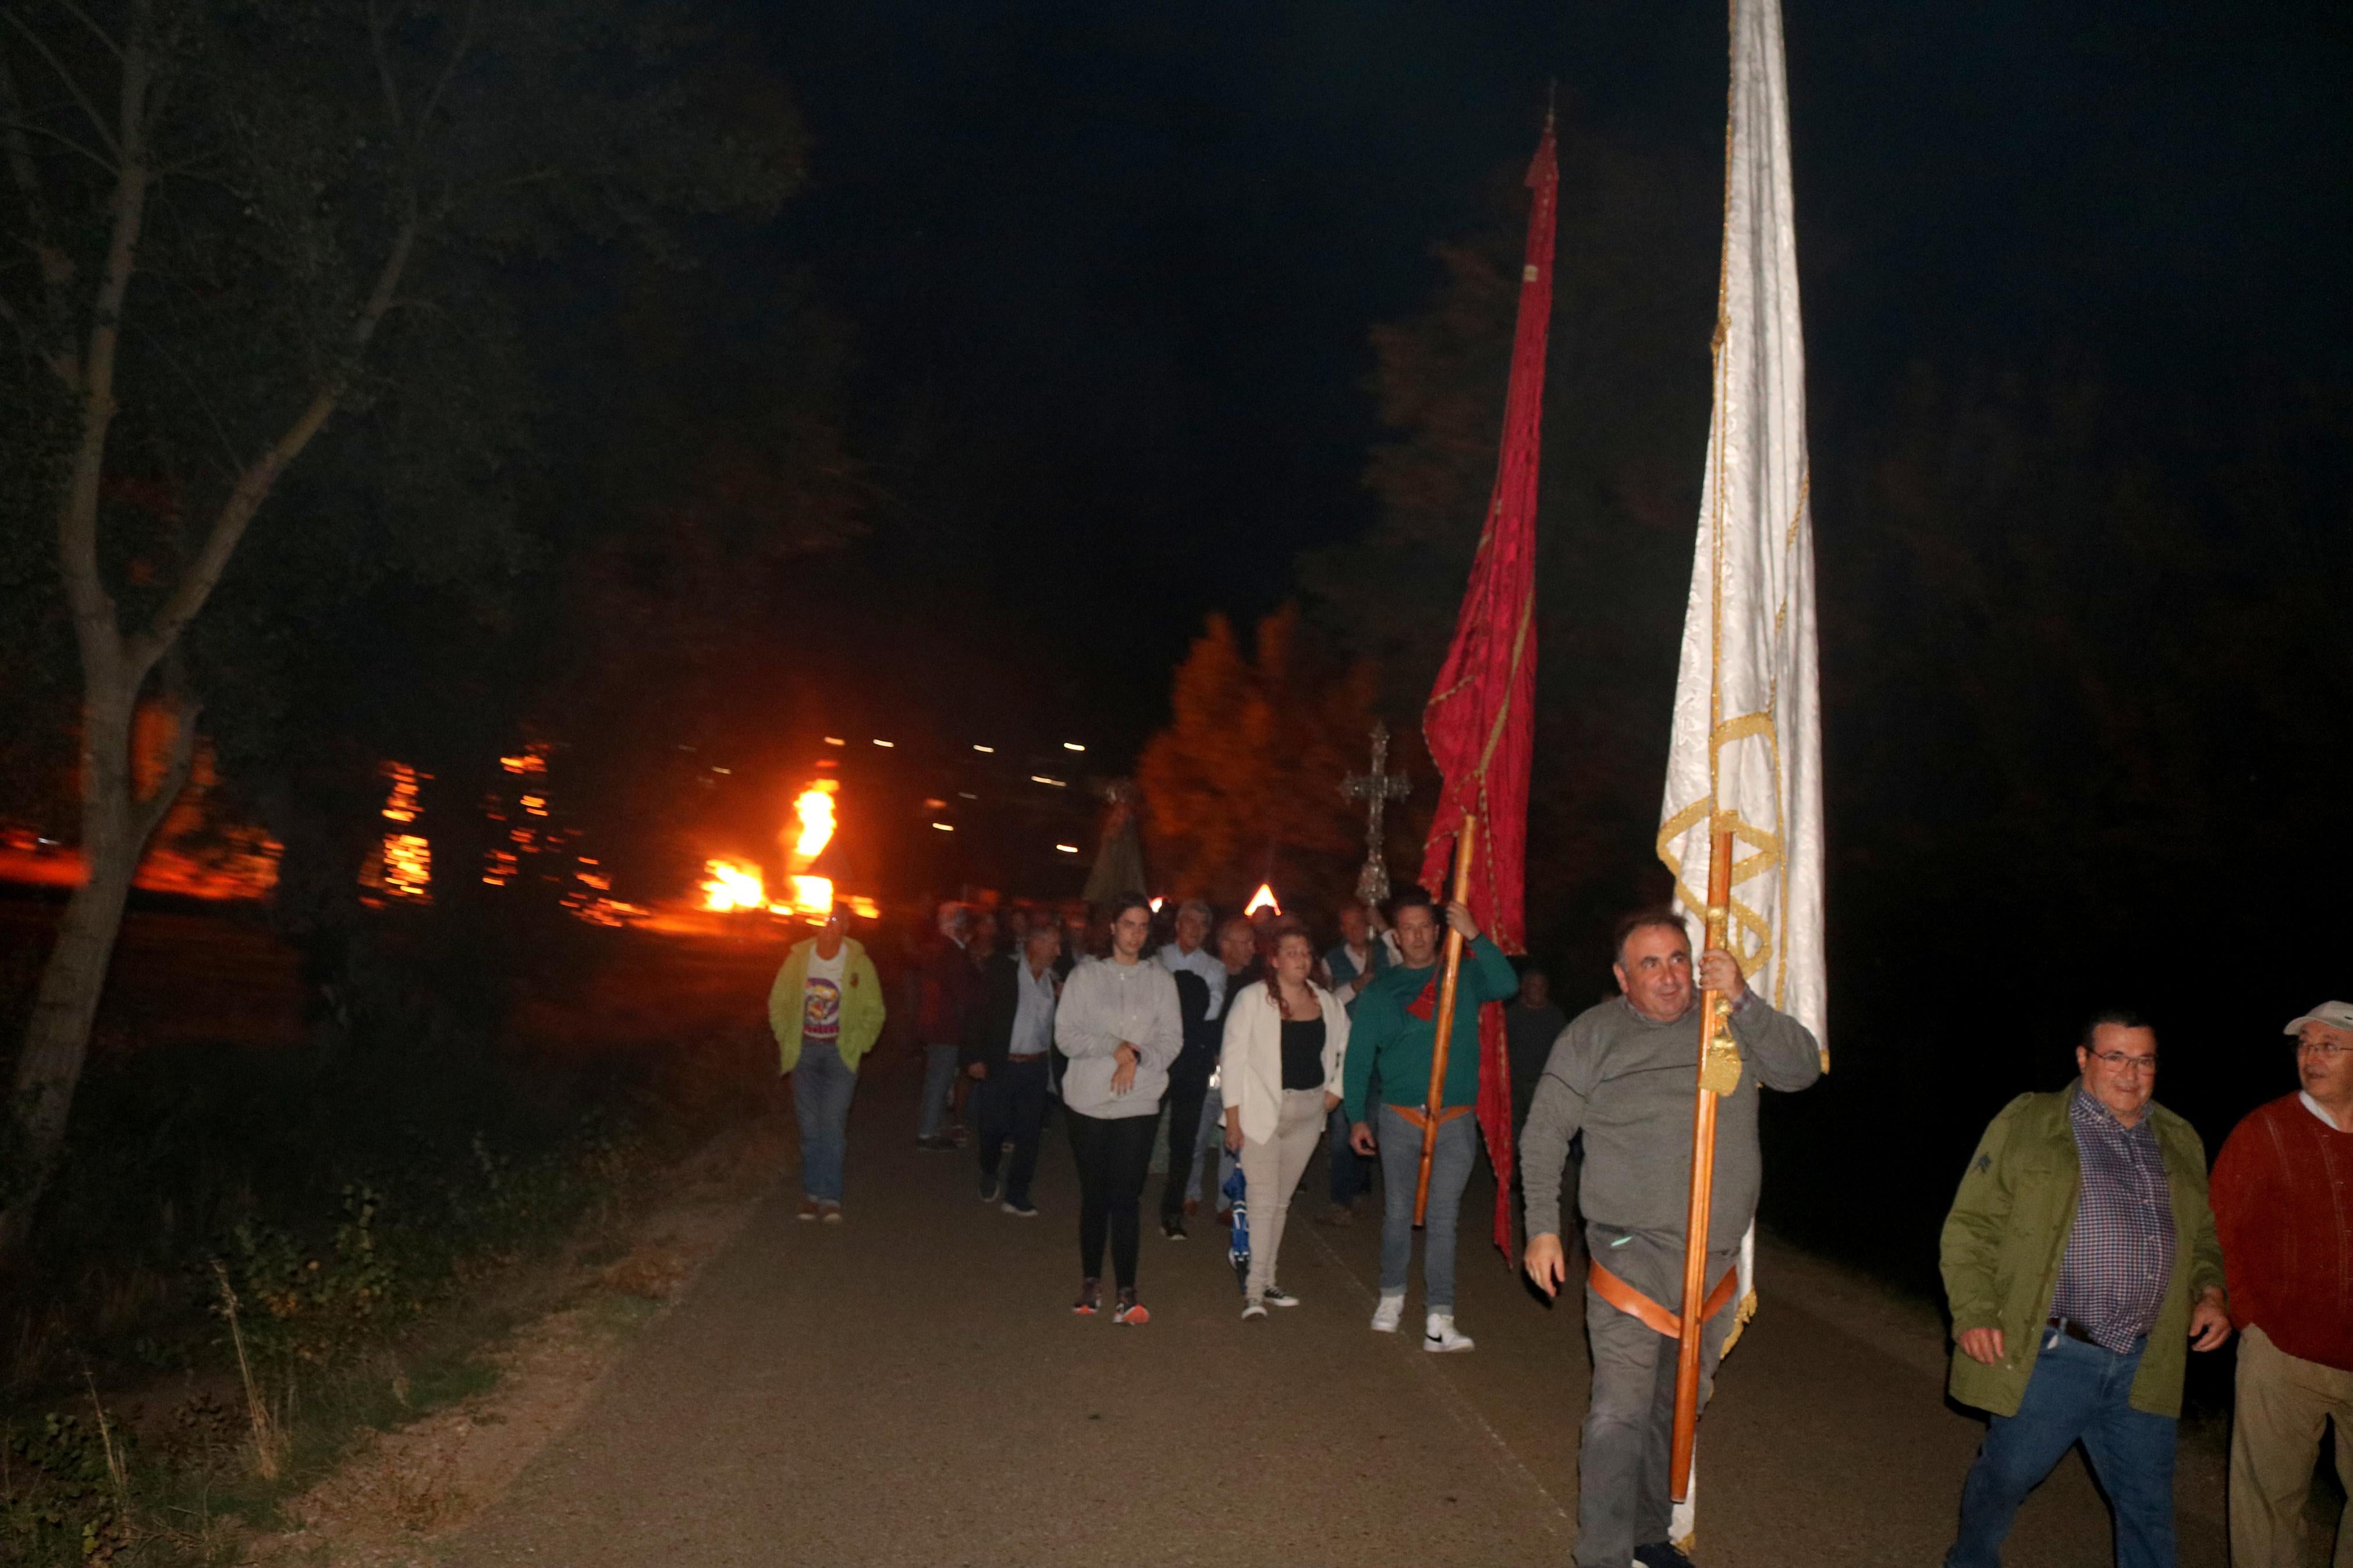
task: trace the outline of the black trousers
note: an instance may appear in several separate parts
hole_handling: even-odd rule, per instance
[[[1025,1058],[1008,1058],[992,1068],[987,1078],[976,1083],[973,1102],[980,1171],[986,1180],[997,1175],[1003,1144],[1009,1139],[1014,1146],[1006,1176],[1005,1199],[1018,1207],[1029,1207],[1030,1186],[1036,1168],[1048,1095],[1048,1058],[1044,1055]]]
[[[1168,1123],[1168,1163],[1159,1210],[1164,1220],[1180,1217],[1194,1163],[1208,1079],[1216,1059],[1205,1052],[1198,1062],[1189,1064],[1182,1056],[1173,1067],[1166,1099]]]
[[[1108,1236],[1117,1285],[1124,1289],[1134,1286],[1137,1265],[1140,1203],[1158,1121],[1156,1115],[1101,1119],[1070,1110],[1064,1107],[1081,1187],[1081,1254],[1083,1277],[1100,1279],[1105,1242]]]

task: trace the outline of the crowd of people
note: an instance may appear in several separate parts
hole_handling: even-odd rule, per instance
[[[1702,1401],[1737,1317],[1736,1284],[1762,1179],[1758,1094],[1803,1090],[1822,1070],[1813,1034],[1754,991],[1730,952],[1694,952],[1680,913],[1638,910],[1619,923],[1611,965],[1618,994],[1567,1018],[1541,971],[1506,957],[1464,909],[1409,887],[1381,909],[1344,908],[1329,947],[1271,910],[1224,919],[1200,900],[976,910],[945,901],[908,964],[903,1008],[924,1067],[915,1144],[924,1152],[975,1148],[981,1200],[1027,1220],[1045,1126],[1059,1107],[1078,1174],[1079,1315],[1102,1312],[1107,1250],[1113,1321],[1141,1326],[1142,1208],[1156,1146],[1166,1151],[1156,1215],[1162,1237],[1181,1243],[1206,1205],[1227,1225],[1224,1194],[1241,1192],[1250,1245],[1240,1313],[1248,1321],[1298,1302],[1278,1276],[1292,1201],[1319,1145],[1329,1152],[1324,1224],[1351,1225],[1378,1175],[1382,1229],[1375,1332],[1398,1333],[1406,1321],[1423,1146],[1431,1144],[1420,1273],[1424,1350],[1443,1354],[1474,1348],[1455,1317],[1456,1219],[1477,1156],[1478,1010],[1504,1001],[1529,1279],[1548,1297],[1570,1282],[1570,1256],[1581,1250],[1593,1382],[1580,1441],[1577,1563],[1587,1568],[1682,1568],[1689,1560],[1670,1542],[1670,1463],[1701,994],[1718,994],[1741,1072],[1719,1104],[1701,1310]],[[1954,1342],[1950,1393],[1992,1418],[1964,1486],[1948,1568],[1994,1568],[2018,1508],[2071,1447],[2083,1444],[2116,1515],[2118,1568],[2173,1564],[2173,1451],[2188,1355],[2241,1337],[2229,1490],[2232,1561],[2242,1568],[2302,1564],[2316,1461],[2331,1422],[2337,1475],[2353,1493],[2353,1005],[2331,1001],[2290,1022],[2298,1089],[2249,1114],[2209,1169],[2197,1132],[2154,1100],[2157,1031],[2132,1012],[2102,1013],[2075,1047],[2076,1079],[2062,1091],[2021,1095],[1991,1123],[1965,1172],[1941,1240]],[[837,916],[785,960],[769,1006],[801,1128],[803,1220],[840,1223],[845,1126],[859,1063],[880,1037],[887,1010],[874,963]],[[1440,951],[1449,930],[1462,937],[1451,1054],[1434,1085]],[[2336,1568],[2353,1568],[2353,1516],[2337,1526]]]

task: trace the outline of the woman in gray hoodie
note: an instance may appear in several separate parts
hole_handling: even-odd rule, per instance
[[[1153,911],[1142,895],[1126,895],[1111,901],[1111,956],[1081,963],[1067,980],[1054,1025],[1057,1048],[1068,1060],[1060,1089],[1081,1185],[1082,1290],[1072,1310],[1084,1316],[1099,1312],[1103,1252],[1108,1236],[1118,1289],[1113,1322],[1141,1326],[1150,1316],[1135,1297],[1140,1205],[1169,1068],[1182,1047],[1177,993],[1172,974],[1146,953]]]

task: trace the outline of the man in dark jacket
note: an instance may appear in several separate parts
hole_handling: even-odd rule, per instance
[[[975,1080],[973,1101],[980,1168],[979,1197],[984,1204],[1001,1201],[1004,1213],[1035,1218],[1029,1190],[1036,1165],[1049,1088],[1049,1069],[1060,980],[1056,969],[1061,937],[1057,925],[1041,922],[1028,932],[1021,949],[991,958],[982,973],[979,1004],[972,1008],[962,1055],[967,1075]],[[1003,1147],[1010,1140],[1012,1159],[1001,1184],[998,1173]]]
[[[1169,1088],[1164,1101],[1168,1109],[1168,1162],[1161,1201],[1161,1226],[1169,1240],[1187,1239],[1183,1201],[1196,1159],[1209,1076],[1216,1064],[1222,1036],[1222,1019],[1209,1017],[1212,993],[1200,973],[1182,968],[1175,972],[1183,1038],[1182,1051],[1169,1068]]]
[[[935,1150],[953,1148],[958,1140],[949,1136],[946,1124],[962,1042],[977,990],[978,974],[967,947],[967,916],[963,904],[945,900],[937,907],[935,933],[916,955],[913,978],[916,993],[916,1038],[925,1059],[918,1131],[918,1147]]]

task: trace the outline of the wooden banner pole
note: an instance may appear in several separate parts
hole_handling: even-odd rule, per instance
[[[1464,940],[1449,923],[1438,999],[1431,1074],[1427,1100],[1413,1223],[1419,1228],[1425,1221],[1436,1140],[1438,1136]],[[1456,854],[1450,902],[1461,903],[1467,895],[1476,819],[1467,814],[1462,818],[1456,843]]]
[[[1708,1289],[1705,1279],[1718,1094],[1708,1085],[1711,1047],[1723,1022],[1721,994],[1705,989],[1700,1012],[1699,1053],[1677,1361],[1676,1388],[1671,1449],[1671,1496],[1676,1503],[1688,1500],[1702,1363],[1701,1308]],[[1726,941],[1734,837],[1727,828],[1713,830],[1705,915],[1705,946],[1721,949]]]

